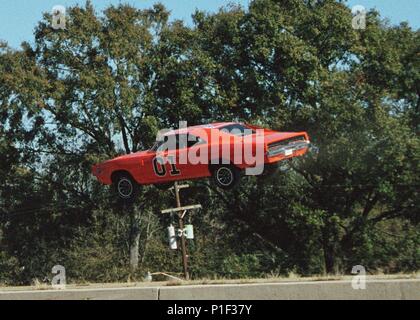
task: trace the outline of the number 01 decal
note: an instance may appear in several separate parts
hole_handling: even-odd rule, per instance
[[[155,157],[153,160],[153,168],[156,175],[160,177],[164,177],[167,173],[163,158]],[[182,173],[181,172],[176,166],[175,161],[169,161],[169,162],[171,166],[170,175],[173,176],[179,175]]]

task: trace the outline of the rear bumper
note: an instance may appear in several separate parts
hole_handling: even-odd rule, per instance
[[[280,146],[267,151],[266,155],[269,160],[280,157],[283,158],[294,157],[292,156],[300,155],[308,150],[311,144],[310,141],[300,141],[295,143],[291,143],[285,146]]]

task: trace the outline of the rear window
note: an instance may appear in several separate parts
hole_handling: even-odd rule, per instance
[[[230,124],[232,125],[227,125],[223,127],[220,128],[220,132],[221,131],[237,136],[245,136],[253,134],[255,134],[255,130],[241,124]]]

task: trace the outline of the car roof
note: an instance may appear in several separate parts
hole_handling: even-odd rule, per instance
[[[165,133],[164,136],[167,136],[177,134],[183,134],[192,133],[197,130],[204,129],[210,129],[208,130],[215,129],[219,129],[228,125],[236,124],[240,124],[239,123],[231,122],[215,122],[217,123],[205,124],[201,125],[191,126],[184,128],[179,129],[171,130]]]

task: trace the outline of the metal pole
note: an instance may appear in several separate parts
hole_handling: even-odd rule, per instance
[[[188,259],[186,245],[186,240],[184,234],[185,233],[182,232],[181,239],[182,256],[183,262],[184,275],[186,280],[189,280],[188,263]],[[176,197],[176,204],[178,208],[181,208],[181,204],[179,192],[178,184],[176,181],[174,184],[175,195]],[[183,213],[179,211],[178,215],[179,219],[179,226],[182,231],[185,229],[184,228],[183,217]]]

